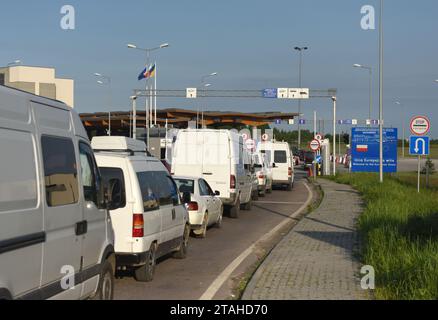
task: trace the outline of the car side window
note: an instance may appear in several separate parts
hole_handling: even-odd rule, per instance
[[[121,208],[124,208],[126,205],[126,189],[124,175],[122,169],[118,168],[102,167],[101,166],[100,171],[102,177],[103,185],[108,186],[111,179],[117,179],[121,182],[122,198]]]
[[[204,180],[204,182],[205,184],[209,195],[214,196],[215,196],[215,194],[208,183]]]
[[[79,145],[80,158],[81,170],[81,177],[84,190],[84,195],[85,201],[93,202],[98,206],[97,199],[99,190],[101,186],[100,179],[100,175],[96,165],[93,157],[91,148],[85,143],[81,142]]]
[[[41,140],[44,169],[46,197],[46,202],[49,207],[55,207],[78,203],[79,199],[79,189],[77,173],[77,168],[74,145],[71,139],[51,136],[42,136]]]
[[[180,204],[180,199],[178,191],[178,189],[174,180],[169,176],[167,176],[167,180],[170,188],[171,193],[171,197],[173,205],[175,205],[175,206]]]
[[[138,172],[137,175],[139,184],[141,191],[144,209],[145,213],[159,209],[160,204],[159,201],[159,196],[156,192],[154,186],[156,184],[156,180],[152,172]]]
[[[201,196],[208,196],[210,195],[209,192],[208,188],[204,181],[204,180],[201,179],[198,181],[199,187],[200,192],[199,190]]]

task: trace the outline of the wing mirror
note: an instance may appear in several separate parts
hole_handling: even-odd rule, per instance
[[[118,179],[111,179],[109,182],[107,192],[107,209],[110,210],[115,210],[121,208],[122,204],[122,188],[121,181]]]
[[[215,191],[215,196],[220,196],[220,191]]]
[[[274,168],[276,168],[276,163],[273,163],[272,166]]]

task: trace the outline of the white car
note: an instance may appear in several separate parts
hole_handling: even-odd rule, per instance
[[[63,103],[0,86],[0,293],[0,300],[9,299],[43,300],[48,299],[83,299],[92,298],[109,299],[113,298],[115,261],[112,228],[108,210],[118,208],[120,204],[120,182],[112,179],[107,189],[111,197],[105,195],[100,173],[84,127],[75,111]]]
[[[219,197],[220,193],[219,191],[214,192],[204,178],[188,177],[173,177],[186,203],[186,207],[189,213],[189,219],[192,230],[195,235],[205,239],[206,236],[207,228],[214,225],[215,227],[220,228],[222,224],[223,214],[223,204]]]
[[[136,281],[148,282],[153,279],[157,259],[171,253],[177,258],[182,259],[186,257],[190,232],[190,227],[187,210],[181,200],[176,184],[165,167],[158,159],[146,155],[146,146],[144,142],[122,137],[113,137],[95,137],[92,141],[92,146],[95,153],[97,162],[104,180],[109,180],[116,178],[122,181],[123,206],[116,210],[110,211],[115,237],[115,246],[117,270],[133,270]]]

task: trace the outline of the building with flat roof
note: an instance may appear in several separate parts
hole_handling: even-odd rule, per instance
[[[37,95],[61,101],[73,108],[74,106],[74,80],[70,79],[56,78],[56,73],[54,68],[28,66],[16,65],[18,66],[0,67],[0,85],[2,85],[22,90]]]

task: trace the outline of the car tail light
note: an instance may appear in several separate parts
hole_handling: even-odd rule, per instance
[[[263,179],[264,179],[264,174],[259,174],[258,178]]]
[[[288,175],[291,176],[292,176],[292,174],[293,172],[291,167],[289,167],[288,170]]]
[[[134,214],[133,217],[133,224],[132,237],[135,238],[139,238],[144,237],[144,221],[143,214]]]
[[[187,210],[192,211],[198,211],[199,209],[198,203],[196,202],[188,202],[190,203],[186,204]]]
[[[230,187],[231,189],[235,189],[236,187],[236,177],[235,175],[231,175],[230,178]]]

